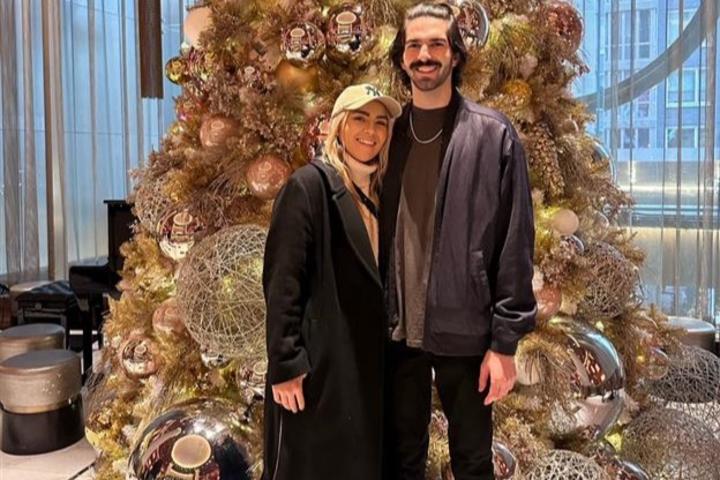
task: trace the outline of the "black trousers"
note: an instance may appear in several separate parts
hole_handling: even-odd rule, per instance
[[[478,392],[479,369],[483,357],[459,357],[437,356],[420,350],[407,347],[404,342],[389,342],[387,378],[386,430],[384,446],[385,480],[424,480],[429,440],[428,428],[431,416],[432,369],[435,371],[435,383],[443,409],[449,423],[449,441],[451,465],[455,480],[493,480],[492,445],[492,408],[483,404],[488,389]]]

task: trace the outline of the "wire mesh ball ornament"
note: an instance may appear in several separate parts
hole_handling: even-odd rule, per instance
[[[196,399],[170,407],[167,411],[151,421],[142,433],[133,448],[128,462],[130,473],[129,477],[138,480],[152,480],[160,478],[190,478],[194,480],[248,480],[252,478],[250,460],[246,443],[241,433],[243,418],[236,408],[229,402],[216,399]]]
[[[445,3],[452,9],[465,45],[467,49],[481,48],[486,44],[489,36],[490,28],[490,24],[487,13],[481,3],[474,0],[450,0]]]
[[[173,210],[165,214],[157,225],[157,234],[161,251],[168,257],[176,261],[182,260],[198,239],[205,231],[205,225],[200,221],[198,217],[193,215],[186,209]]]
[[[192,338],[208,351],[249,360],[256,360],[264,357],[265,333],[265,305],[261,279],[264,247],[267,233],[263,228],[253,225],[236,225],[222,230],[204,239],[195,246],[185,259],[179,271],[177,283],[177,296],[186,327]]]
[[[683,412],[705,424],[720,440],[720,358],[705,350],[694,346],[684,346],[677,355],[671,357],[671,361],[667,374],[659,380],[649,383],[649,390],[652,396],[666,407]]]
[[[529,480],[611,480],[607,473],[591,459],[573,451],[559,450],[553,450],[536,462],[525,478]]]
[[[629,423],[624,432],[621,452],[623,457],[642,466],[653,480],[720,480],[720,464],[717,460],[720,444],[709,429],[699,421],[684,413],[676,410],[663,408],[653,408],[640,415]]]
[[[327,57],[339,63],[348,63],[372,48],[374,44],[374,23],[369,12],[363,4],[359,2],[342,4],[331,9],[328,13],[328,20],[325,28],[327,44]]]
[[[282,38],[281,49],[286,59],[298,67],[305,67],[313,64],[322,59],[325,52],[326,44],[324,34],[320,28],[311,22],[293,22],[283,31]]]
[[[144,229],[155,234],[159,222],[163,216],[173,204],[172,201],[165,191],[165,180],[162,176],[157,178],[144,180],[138,187],[135,196],[135,201],[134,208],[137,218]]]
[[[573,376],[576,404],[573,412],[565,412],[559,406],[552,412],[551,429],[557,436],[578,436],[590,440],[596,440],[604,436],[616,422],[622,412],[624,401],[625,373],[621,358],[610,341],[598,331],[581,323],[565,317],[556,317],[549,322],[551,326],[560,330],[567,336],[567,351],[575,368]]]
[[[584,296],[578,306],[578,312],[585,317],[596,319],[612,318],[620,314],[630,306],[637,306],[641,301],[641,295],[638,269],[613,246],[604,242],[596,242],[586,246],[584,257],[588,260],[589,268],[588,274],[589,280]]]

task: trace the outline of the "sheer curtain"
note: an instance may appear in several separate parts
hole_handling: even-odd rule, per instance
[[[649,255],[642,275],[647,302],[661,306],[664,312],[671,315],[688,315],[716,322],[720,319],[720,150],[716,121],[720,116],[720,108],[716,105],[718,62],[717,40],[718,0],[574,0],[585,19],[584,55],[593,72],[575,85],[575,93],[586,101],[597,117],[591,129],[613,154],[619,185],[633,196],[635,204],[623,221]]]
[[[62,249],[61,264],[53,273],[56,278],[66,278],[68,262],[107,255],[107,220],[103,199],[124,199],[132,187],[127,171],[140,166],[151,150],[157,148],[164,132],[175,116],[173,97],[179,93],[178,87],[165,81],[163,99],[140,99],[139,83],[139,52],[136,2],[121,0],[62,0],[48,4],[40,0],[1,0],[0,7],[0,74],[2,90],[0,97],[2,151],[0,159],[0,276],[11,282],[47,276],[50,251]],[[163,59],[167,60],[176,54],[182,40],[182,25],[186,0],[162,0]],[[61,129],[58,170],[49,185],[54,194],[48,195],[46,148],[46,130],[49,121]],[[48,116],[48,82],[52,80],[42,63],[54,55],[60,70],[60,115],[54,120]],[[52,48],[43,48],[43,7],[56,9],[57,33],[45,26],[45,39]]]

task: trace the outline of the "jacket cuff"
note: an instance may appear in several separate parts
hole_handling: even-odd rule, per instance
[[[516,352],[518,344],[518,340],[513,341],[499,338],[492,338],[490,349],[491,350],[499,354],[513,356]]]
[[[268,373],[268,380],[271,385],[275,385],[295,378],[310,371],[310,364],[305,350],[301,349],[299,353],[294,358],[280,362],[270,362]]]

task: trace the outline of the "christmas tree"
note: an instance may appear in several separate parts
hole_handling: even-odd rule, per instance
[[[199,478],[223,478],[224,472],[247,468],[249,479],[261,473],[262,400],[264,381],[264,303],[261,286],[263,246],[273,200],[293,170],[309,162],[320,143],[335,97],[348,85],[367,81],[405,102],[409,94],[393,71],[387,54],[405,10],[415,2],[400,0],[372,0],[350,3],[328,0],[210,0],[189,10],[184,29],[189,42],[166,64],[166,76],[183,88],[176,100],[177,119],[138,176],[133,200],[138,221],[133,239],[122,248],[125,259],[120,299],[113,303],[105,327],[104,361],[89,386],[87,436],[100,453],[97,478],[156,478],[176,472]],[[684,408],[709,390],[697,381],[678,394],[677,381],[700,369],[706,380],[720,384],[716,359],[680,348],[662,313],[643,308],[639,271],[644,256],[618,222],[632,200],[614,184],[610,154],[585,129],[593,118],[569,90],[574,79],[588,72],[580,51],[584,22],[572,4],[549,0],[451,0],[470,54],[463,78],[462,95],[507,114],[524,140],[532,182],[536,227],[534,290],[540,307],[536,331],[524,339],[516,356],[520,381],[513,392],[495,407],[495,463],[498,478],[676,478],[719,479],[712,455],[718,440],[698,418],[710,419],[718,410]],[[445,421],[439,409],[432,417],[429,478],[450,478]]]

